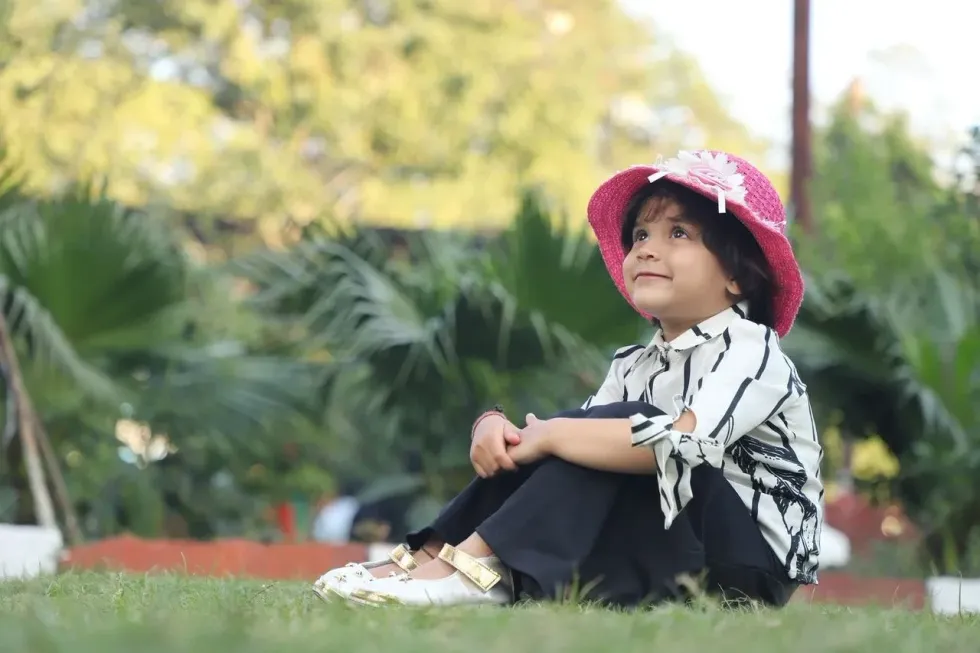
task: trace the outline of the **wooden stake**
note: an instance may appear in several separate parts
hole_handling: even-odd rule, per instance
[[[35,435],[33,413],[23,382],[15,350],[11,340],[5,316],[0,311],[0,355],[9,374],[10,389],[14,395],[18,416],[19,434],[21,439],[26,471],[35,509],[35,516],[39,525],[52,528],[58,527],[52,500],[48,489]]]
[[[76,511],[68,493],[67,486],[56,455],[41,421],[31,405],[31,417],[36,428],[35,433],[43,459],[47,466],[47,470],[51,477],[53,487],[55,492],[55,496],[65,520],[65,525],[69,543],[74,546],[81,544],[84,539],[79,523]]]

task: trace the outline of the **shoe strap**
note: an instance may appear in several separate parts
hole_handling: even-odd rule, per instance
[[[419,565],[411,553],[410,549],[404,544],[400,544],[389,552],[388,556],[391,561],[400,568],[407,573],[419,567]]]
[[[479,560],[470,555],[459,550],[449,544],[445,544],[438,555],[439,559],[449,564],[485,593],[494,587],[501,579],[501,575],[497,572]]]

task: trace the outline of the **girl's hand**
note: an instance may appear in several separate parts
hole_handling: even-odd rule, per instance
[[[507,451],[507,447],[517,445],[521,442],[521,437],[516,427],[502,416],[493,415],[483,419],[477,427],[471,444],[470,459],[476,473],[482,478],[488,478],[492,477],[502,470],[513,471],[517,466]]]
[[[537,461],[552,454],[554,449],[552,445],[560,420],[540,420],[530,413],[526,416],[526,427],[520,430],[520,444],[508,448],[507,452],[512,460],[518,465],[526,465]]]

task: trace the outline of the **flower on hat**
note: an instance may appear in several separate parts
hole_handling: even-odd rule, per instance
[[[744,176],[737,171],[737,164],[724,153],[713,154],[707,151],[694,152],[680,151],[677,157],[655,164],[659,171],[648,178],[651,183],[669,175],[686,178],[717,195],[719,213],[724,213],[726,209],[726,200],[745,201]]]

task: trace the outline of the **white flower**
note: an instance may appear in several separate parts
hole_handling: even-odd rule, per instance
[[[655,164],[660,170],[648,178],[651,183],[668,175],[686,178],[717,194],[719,213],[726,212],[726,199],[744,203],[746,192],[743,175],[737,172],[737,164],[722,153],[715,155],[707,151],[694,152],[680,151],[677,157]]]
[[[177,447],[172,444],[166,434],[153,434],[151,428],[148,424],[128,419],[121,419],[116,422],[115,433],[117,440],[127,446],[118,448],[120,458],[129,463],[135,464],[142,469],[149,463],[158,461],[178,451]]]

